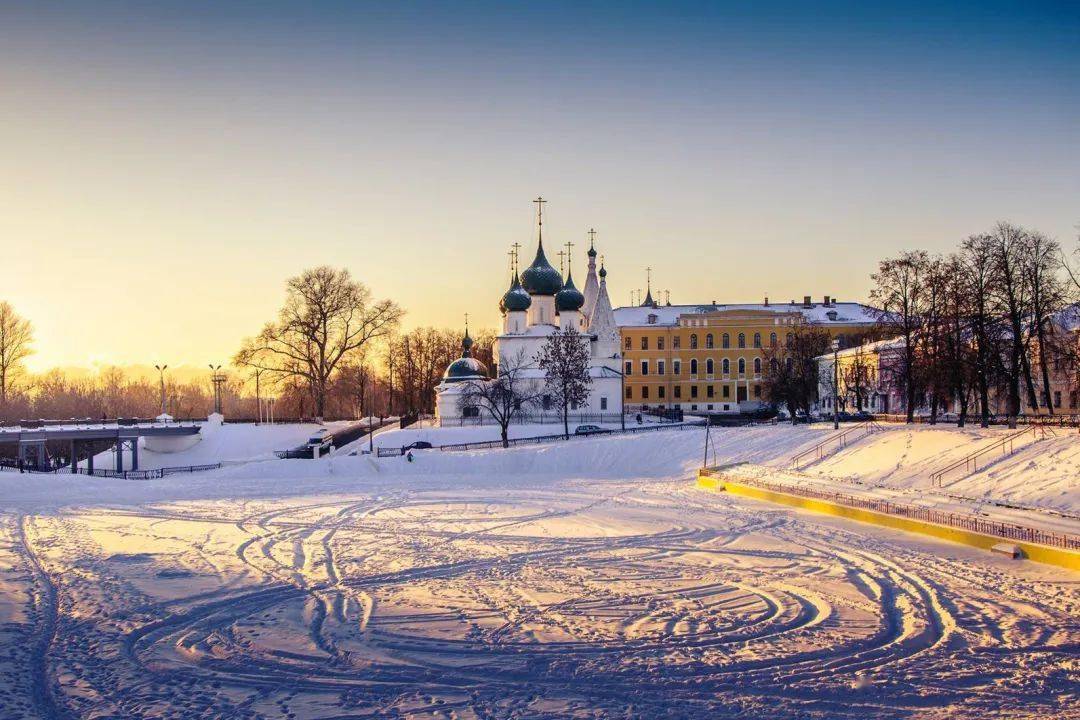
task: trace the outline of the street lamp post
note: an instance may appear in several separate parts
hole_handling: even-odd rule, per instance
[[[839,393],[839,379],[838,352],[840,343],[838,338],[834,338],[831,343],[834,356],[833,377],[833,396],[832,400],[833,408],[834,430],[839,429],[838,409]]]
[[[222,414],[222,409],[221,386],[225,381],[225,376],[220,371],[222,365],[215,365],[211,363],[209,367],[212,371],[211,381],[214,388],[214,412],[219,415]]]
[[[255,368],[253,371],[255,379],[256,391],[256,404],[257,412],[256,425],[261,424],[263,419],[263,411],[261,402],[260,385],[260,377],[263,371],[261,368]]]
[[[167,416],[166,403],[166,395],[164,381],[164,373],[168,366],[165,364],[159,365],[155,364],[154,367],[159,371],[161,411],[161,416]]]

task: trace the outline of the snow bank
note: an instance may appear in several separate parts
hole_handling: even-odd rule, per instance
[[[272,458],[275,450],[289,449],[305,443],[314,431],[323,426],[312,423],[267,425],[244,424],[202,425],[197,441],[189,448],[175,452],[155,452],[140,444],[139,469],[146,469],[247,461]],[[115,451],[111,449],[95,455],[95,467],[99,469],[111,469],[115,467]],[[125,469],[131,469],[131,451],[125,451],[124,464]],[[324,426],[331,429],[351,424],[332,422]]]
[[[882,487],[933,490],[932,474],[971,454],[990,447],[1016,430],[970,427],[963,429],[945,426],[885,426],[883,432],[866,437],[802,469],[804,473],[825,478],[845,479]],[[944,477],[942,489],[955,494],[1075,512],[1080,510],[1080,439],[1075,432],[1059,430],[1058,435],[1038,440],[1030,434],[1017,440],[1011,456],[995,449],[979,459],[981,470],[967,474],[962,467]]]

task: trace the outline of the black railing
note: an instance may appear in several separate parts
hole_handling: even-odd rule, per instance
[[[791,467],[798,469],[802,464],[820,460],[826,455],[826,447],[831,451],[837,451],[847,446],[848,443],[865,437],[882,429],[873,420],[846,429],[830,436],[809,449],[802,452],[793,457],[790,464]],[[829,448],[833,443],[835,447]]]
[[[4,460],[0,460],[0,468],[28,473],[61,475],[66,474],[84,475],[96,477],[122,479],[140,480],[159,479],[170,475],[200,472],[222,468],[222,463],[170,467],[142,470],[117,471],[102,469],[95,469],[62,467],[49,470],[34,469],[27,467],[19,468],[17,464]]]
[[[628,428],[624,430],[606,430],[584,434],[578,434],[572,433],[568,436],[561,434],[546,435],[508,440],[506,447],[513,447],[593,437],[600,435],[626,435],[652,431],[703,428],[703,424],[681,423],[666,423],[664,424],[651,424]],[[434,448],[443,451],[461,451],[502,448],[503,444],[501,440],[486,441],[443,445]]]
[[[962,514],[890,501],[810,488],[803,486],[774,482],[740,475],[731,480],[736,483],[797,496],[824,500],[841,505],[902,517],[1005,539],[1038,544],[1070,550],[1080,550],[1080,536],[1044,530],[1027,526],[990,520],[971,514]],[[725,468],[703,468],[700,472],[704,475],[724,479]]]

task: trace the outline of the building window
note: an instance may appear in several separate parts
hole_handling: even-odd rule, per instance
[[[665,360],[658,360],[657,365],[657,375],[665,375]]]
[[[479,407],[473,406],[467,406],[462,409],[462,417],[467,418],[474,418],[479,417],[480,413]]]
[[[698,371],[698,363],[697,359],[691,359],[690,367],[690,371],[691,375],[697,375]]]
[[[647,350],[649,349],[648,344],[648,337],[644,335],[641,339],[641,350]]]
[[[711,357],[706,360],[706,374],[710,376],[714,374],[714,361]]]
[[[627,336],[624,340],[624,346],[626,350],[630,350],[631,348],[631,337]]]
[[[664,350],[665,348],[665,341],[663,337],[658,337],[657,340],[657,350]]]
[[[681,345],[681,336],[677,335],[673,337],[673,349],[680,349]]]
[[[690,349],[697,349],[698,345],[698,338],[697,334],[690,334]]]
[[[632,388],[630,387],[626,387],[625,390],[625,397],[628,401],[632,399]]]
[[[641,389],[641,400],[645,400],[649,398],[649,387],[644,385]]]
[[[726,385],[722,385],[722,395],[725,399],[730,397],[730,386]]]
[[[1080,401],[1080,391],[1074,390],[1070,392],[1069,408],[1074,409],[1078,407],[1078,401]]]
[[[714,396],[714,386],[712,385],[708,385],[706,389],[708,393],[706,393],[708,398],[713,398]]]
[[[755,332],[753,339],[753,347],[760,349],[762,346],[762,340],[760,332]]]
[[[754,373],[759,376],[761,373],[762,366],[760,357],[754,357]]]
[[[722,344],[722,348],[726,349],[730,348],[730,335],[727,333],[723,333],[721,338]]]
[[[602,396],[600,399],[600,410],[608,410],[608,400],[606,396]]]
[[[691,398],[697,398],[698,396],[698,386],[694,385],[691,385],[690,388],[691,394]]]
[[[730,374],[730,362],[728,358],[722,358],[722,372],[725,376]]]
[[[677,399],[681,398],[681,386],[679,385],[675,385],[674,388],[674,397]]]
[[[641,374],[646,377],[649,373],[649,364],[647,360],[641,360]]]
[[[552,399],[550,395],[546,394],[542,396],[541,402],[543,410],[550,410],[552,405]]]
[[[1054,408],[1061,408],[1061,391],[1054,391]]]
[[[628,376],[633,374],[632,373],[632,362],[630,361],[626,361],[625,364],[625,372],[624,374]]]
[[[664,399],[665,397],[665,388],[664,386],[660,386],[659,388],[658,386],[658,399]]]
[[[681,375],[681,360],[673,360],[673,374],[677,376]]]
[[[746,338],[745,333],[739,333],[738,338],[738,348],[742,349],[746,347]]]
[[[761,386],[755,384],[753,387],[753,394],[755,398],[760,398],[761,396]]]
[[[789,332],[787,334],[786,332],[785,342],[785,346],[788,347],[792,344],[793,338],[793,333]]]
[[[711,350],[714,346],[714,337],[712,333],[708,333],[706,336],[706,348]]]
[[[776,348],[778,344],[778,340],[777,333],[774,332],[770,334],[770,348]]]
[[[738,358],[738,372],[740,376],[745,375],[746,367],[744,358]]]

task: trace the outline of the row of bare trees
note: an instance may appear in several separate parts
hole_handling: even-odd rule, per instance
[[[973,404],[983,426],[989,424],[996,397],[1001,397],[1012,427],[1022,412],[1053,414],[1056,409],[1051,387],[1055,375],[1077,375],[1077,337],[1062,320],[1068,316],[1080,287],[1071,282],[1065,253],[1058,242],[1042,233],[1002,221],[988,232],[970,236],[953,252],[942,257],[921,251],[908,251],[882,261],[873,277],[875,286],[871,296],[881,309],[883,325],[899,340],[890,363],[882,367],[892,375],[888,380],[904,394],[908,421],[912,421],[917,408],[925,406],[934,422],[941,408],[956,401],[960,425],[964,423]]]

